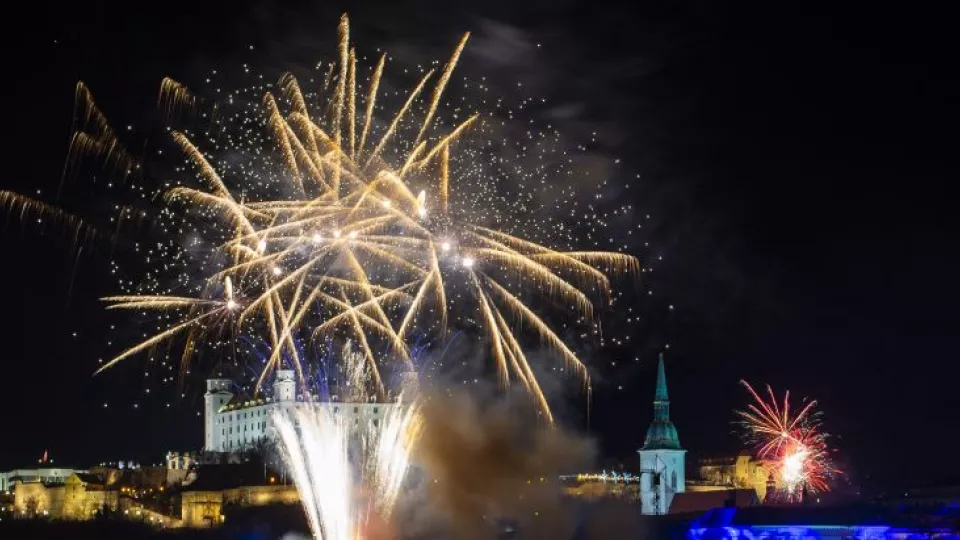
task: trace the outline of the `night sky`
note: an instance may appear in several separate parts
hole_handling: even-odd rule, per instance
[[[736,452],[732,410],[747,403],[740,378],[819,399],[841,463],[855,483],[874,489],[960,477],[960,349],[958,345],[960,253],[956,239],[956,76],[947,16],[912,5],[898,12],[877,6],[678,1],[627,8],[598,1],[494,2],[465,4],[365,2],[359,7],[317,2],[278,9],[269,2],[130,3],[89,2],[53,10],[31,2],[3,35],[6,130],[1,188],[52,200],[67,153],[75,82],[84,79],[115,126],[136,123],[153,109],[160,79],[167,74],[190,85],[208,71],[227,64],[306,65],[332,56],[339,12],[350,11],[355,41],[387,49],[403,63],[445,58],[461,32],[475,32],[460,65],[461,74],[487,76],[494,87],[508,94],[517,82],[556,105],[554,121],[573,140],[598,132],[597,156],[619,158],[637,213],[651,215],[644,237],[664,259],[650,279],[655,299],[638,299],[650,320],[635,351],[623,351],[622,369],[599,368],[589,428],[581,420],[572,426],[598,438],[607,461],[634,459],[652,413],[655,352],[668,343],[667,368],[673,415],[682,443],[694,456]],[[11,218],[0,230],[3,252],[0,272],[6,301],[0,333],[4,416],[0,469],[33,463],[47,448],[58,463],[81,465],[124,458],[157,463],[166,451],[201,447],[202,388],[197,380],[186,386],[183,399],[144,395],[143,363],[137,358],[93,379],[97,359],[114,352],[98,297],[114,291],[107,247],[89,248],[76,259],[68,236],[52,228],[41,233]],[[609,363],[611,353],[597,353],[596,361]],[[583,410],[583,401],[564,406]]]

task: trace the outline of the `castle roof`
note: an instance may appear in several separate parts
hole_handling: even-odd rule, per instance
[[[661,354],[658,361],[658,367],[656,389],[654,401],[654,418],[648,429],[642,450],[659,450],[663,449],[676,450],[681,450],[677,430],[669,418],[669,403],[663,355]]]
[[[268,404],[275,402],[271,397],[263,397],[255,399],[251,399],[240,395],[235,395],[225,404],[224,404],[218,412],[226,412],[245,409]]]

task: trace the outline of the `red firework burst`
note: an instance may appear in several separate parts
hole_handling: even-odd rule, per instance
[[[775,476],[778,498],[790,501],[801,501],[805,495],[830,491],[830,478],[841,472],[832,465],[827,444],[828,435],[821,431],[820,413],[816,409],[817,401],[804,401],[798,409],[791,406],[789,390],[785,393],[781,405],[769,384],[767,388],[768,400],[764,400],[747,381],[741,381],[753,398],[746,410],[736,411],[746,439],[755,449],[756,456],[768,466]]]

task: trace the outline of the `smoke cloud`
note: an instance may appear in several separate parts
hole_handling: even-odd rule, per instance
[[[481,391],[461,391],[453,392],[428,391],[424,399],[425,430],[415,455],[418,467],[409,496],[404,498],[395,520],[405,536],[420,537],[438,536],[474,539],[498,537],[511,529],[523,532],[523,537],[552,538],[570,537],[576,526],[575,516],[563,511],[564,501],[559,475],[589,467],[596,453],[594,441],[560,428],[546,425],[520,395],[484,396]]]

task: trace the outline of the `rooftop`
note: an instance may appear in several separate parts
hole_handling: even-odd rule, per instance
[[[271,397],[264,397],[253,399],[235,395],[232,399],[222,406],[217,412],[221,413],[247,409],[279,402]],[[370,401],[315,400],[311,403],[323,404],[354,405],[391,405],[397,403],[394,401],[380,402],[371,397]],[[306,401],[297,400],[296,403],[305,403]]]

